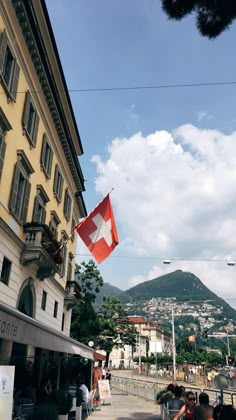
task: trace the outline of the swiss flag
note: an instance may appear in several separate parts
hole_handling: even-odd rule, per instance
[[[118,243],[118,236],[111,204],[110,199],[108,194],[98,206],[76,227],[78,233],[98,263],[100,263],[106,259],[114,249]]]
[[[191,335],[193,336],[189,336],[188,339],[189,342],[195,342],[195,335]]]

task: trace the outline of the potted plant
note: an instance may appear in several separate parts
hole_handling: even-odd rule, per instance
[[[83,397],[82,390],[78,387],[77,386],[76,393],[76,420],[81,420],[82,418],[82,407]]]

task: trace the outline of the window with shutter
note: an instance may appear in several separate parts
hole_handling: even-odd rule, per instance
[[[0,182],[1,180],[1,176],[2,174],[4,161],[6,149],[6,144],[5,137],[7,132],[12,129],[12,128],[5,115],[1,107],[0,108]]]
[[[57,232],[58,226],[61,222],[56,212],[55,211],[51,211],[51,219],[49,225],[49,227],[52,233],[54,238],[57,239],[58,234]]]
[[[34,205],[33,216],[32,220],[35,222],[43,224],[45,223],[46,215],[46,208],[45,210],[46,205],[49,200],[49,198],[46,193],[42,185],[38,185],[37,188],[37,194],[34,201]]]
[[[76,224],[74,215],[72,218],[71,227],[71,232],[72,236],[71,237],[71,241],[74,242],[75,238],[75,233],[73,233],[75,229]]]
[[[1,131],[1,126],[0,129],[0,181],[1,179],[1,178],[3,167],[4,160],[6,147],[6,143],[2,132]]]
[[[4,30],[1,37],[0,44],[0,75],[3,87],[9,99],[16,101],[17,90],[19,77],[19,73],[20,69],[13,52],[11,47],[5,30]]]
[[[70,281],[72,281],[72,262],[70,258],[68,262],[67,273],[67,282]]]
[[[34,146],[35,147],[36,145],[38,129],[39,121],[39,117],[33,104],[30,93],[28,92],[26,93],[25,102],[23,116],[22,121],[23,131],[29,141],[30,145]]]
[[[58,267],[61,277],[63,277],[65,274],[65,270],[67,262],[67,246],[65,245],[62,247],[61,254],[63,261],[64,262],[60,265]],[[66,232],[64,231],[62,231],[61,243],[64,243],[68,238],[68,236]]]
[[[61,174],[59,170],[58,165],[56,165],[55,169],[54,182],[53,191],[58,202],[61,202],[62,193],[63,187],[63,182],[64,182]]]
[[[21,150],[17,152],[19,161],[15,165],[10,198],[9,206],[11,214],[16,218],[19,223],[25,223],[27,219],[27,214],[30,196],[31,186],[29,179],[30,176],[34,171],[31,165],[24,152]]]
[[[23,194],[23,201],[22,210],[21,219],[23,223],[25,223],[27,218],[27,214],[29,202],[30,196],[31,185],[27,179],[25,181],[25,186]]]
[[[65,217],[67,220],[68,221],[70,220],[71,208],[71,198],[68,192],[68,189],[65,190],[64,203],[64,213]]]
[[[52,162],[53,157],[53,153],[51,148],[48,142],[46,134],[44,134],[42,144],[41,155],[40,159],[41,167],[43,170],[47,178],[50,178],[51,174]]]

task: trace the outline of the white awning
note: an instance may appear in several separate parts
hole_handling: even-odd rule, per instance
[[[68,337],[61,333],[22,313],[15,309],[1,303],[0,304],[0,338],[1,338],[28,345],[54,351],[78,355],[84,358],[92,360],[94,359],[93,354],[94,350],[91,348],[73,339]]]

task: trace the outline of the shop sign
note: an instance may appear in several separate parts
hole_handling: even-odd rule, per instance
[[[105,401],[110,400],[111,403],[111,394],[109,382],[108,380],[98,380],[98,384],[99,396],[101,401]]]
[[[8,420],[12,420],[13,402],[14,379],[15,370],[15,367],[13,366],[0,366],[0,419]]]

